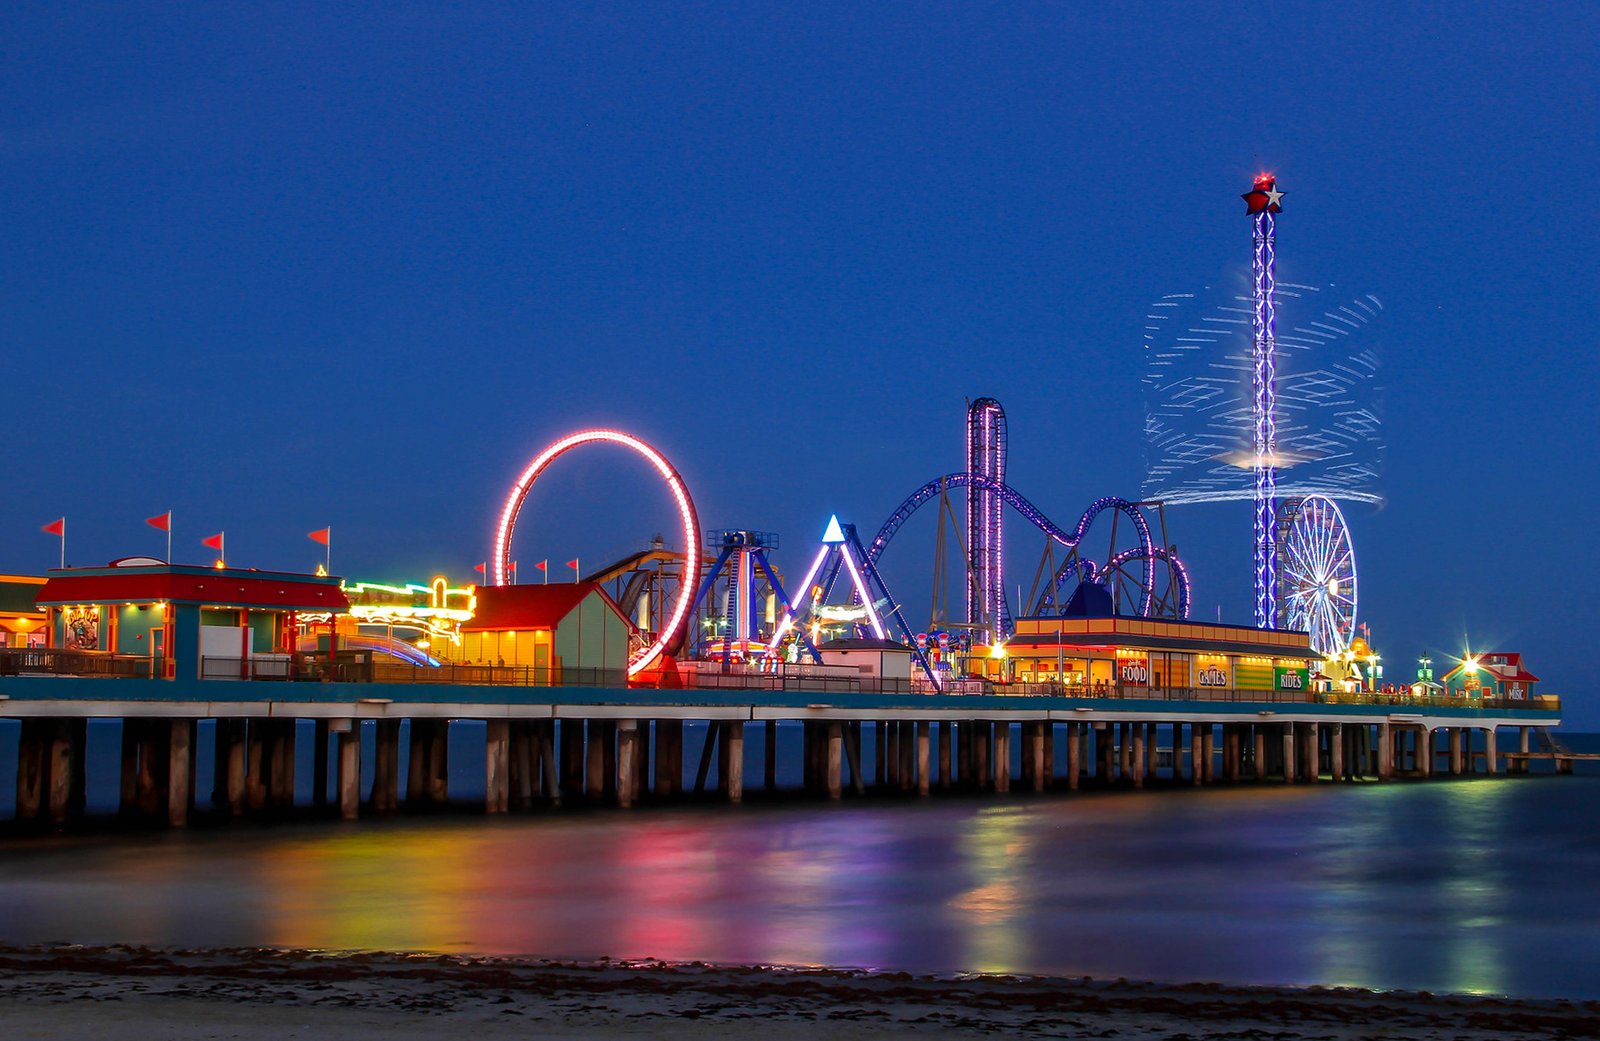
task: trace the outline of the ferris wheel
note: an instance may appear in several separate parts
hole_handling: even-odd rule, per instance
[[[1316,494],[1282,501],[1277,518],[1277,626],[1309,632],[1312,648],[1325,657],[1347,649],[1355,633],[1357,605],[1357,573],[1350,534],[1339,507],[1326,496]]]

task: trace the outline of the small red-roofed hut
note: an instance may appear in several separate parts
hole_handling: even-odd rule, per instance
[[[463,660],[468,663],[531,668],[536,683],[625,686],[627,665],[637,632],[616,603],[597,582],[581,582],[479,587],[474,617],[461,625]]]

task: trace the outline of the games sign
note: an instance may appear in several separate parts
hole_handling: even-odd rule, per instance
[[[1198,666],[1196,676],[1198,686],[1208,688],[1226,688],[1230,686],[1230,678],[1227,666],[1223,663],[1206,663]]]

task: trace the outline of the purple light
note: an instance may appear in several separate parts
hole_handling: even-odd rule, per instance
[[[979,398],[969,406],[967,437],[967,474],[980,479],[969,485],[967,507],[967,533],[969,541],[969,569],[971,577],[966,590],[967,619],[970,624],[982,626],[989,642],[1004,638],[1006,625],[1004,591],[1003,550],[1003,499],[999,489],[1004,486],[1007,445],[1005,412],[999,402],[991,398]]]
[[[1258,628],[1275,628],[1277,607],[1277,557],[1274,531],[1276,508],[1276,451],[1275,294],[1275,215],[1270,205],[1253,214],[1253,281],[1254,301],[1253,324],[1254,470],[1255,484],[1253,538],[1254,548],[1255,621]]]
[[[820,549],[805,577],[798,586],[798,596],[804,598],[821,567],[831,546],[825,543]],[[767,646],[769,651],[775,649],[786,633],[795,623],[794,605],[791,603],[786,609],[782,622],[776,629]]]
[[[855,590],[865,608],[871,626],[877,638],[885,639],[885,632],[874,608],[871,596],[859,571],[848,546],[840,545],[840,552],[852,578]]]

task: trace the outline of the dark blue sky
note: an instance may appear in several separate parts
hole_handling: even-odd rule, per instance
[[[0,570],[39,572],[56,558],[39,525],[66,513],[76,564],[162,548],[142,518],[174,507],[180,557],[203,558],[197,539],[225,528],[235,564],[309,568],[320,551],[303,533],[332,524],[336,571],[375,579],[468,574],[483,557],[502,488],[541,444],[582,423],[618,424],[657,443],[689,478],[705,524],[778,530],[794,568],[833,510],[870,530],[921,481],[960,467],[964,398],[998,396],[1011,417],[1013,484],[1063,522],[1099,494],[1137,494],[1143,467],[1140,338],[1149,302],[1236,275],[1248,263],[1249,227],[1238,196],[1259,166],[1275,169],[1288,193],[1280,231],[1280,277],[1382,297],[1388,506],[1349,510],[1375,642],[1400,673],[1421,650],[1522,649],[1550,688],[1579,695],[1592,685],[1596,424],[1597,8],[1580,2],[1489,12],[1476,5],[1258,5],[1217,13],[1175,5],[623,5],[592,12],[533,6],[277,5],[266,7],[10,4],[0,16],[0,255],[10,466],[0,510]],[[671,526],[667,503],[630,461],[602,450],[563,461],[530,502],[517,556],[601,559]],[[1197,609],[1242,621],[1249,613],[1249,506],[1236,503],[1170,510],[1168,521],[1197,578]],[[885,563],[914,617],[925,617],[932,519]],[[1038,540],[1018,528],[1009,582],[1028,584]]]

